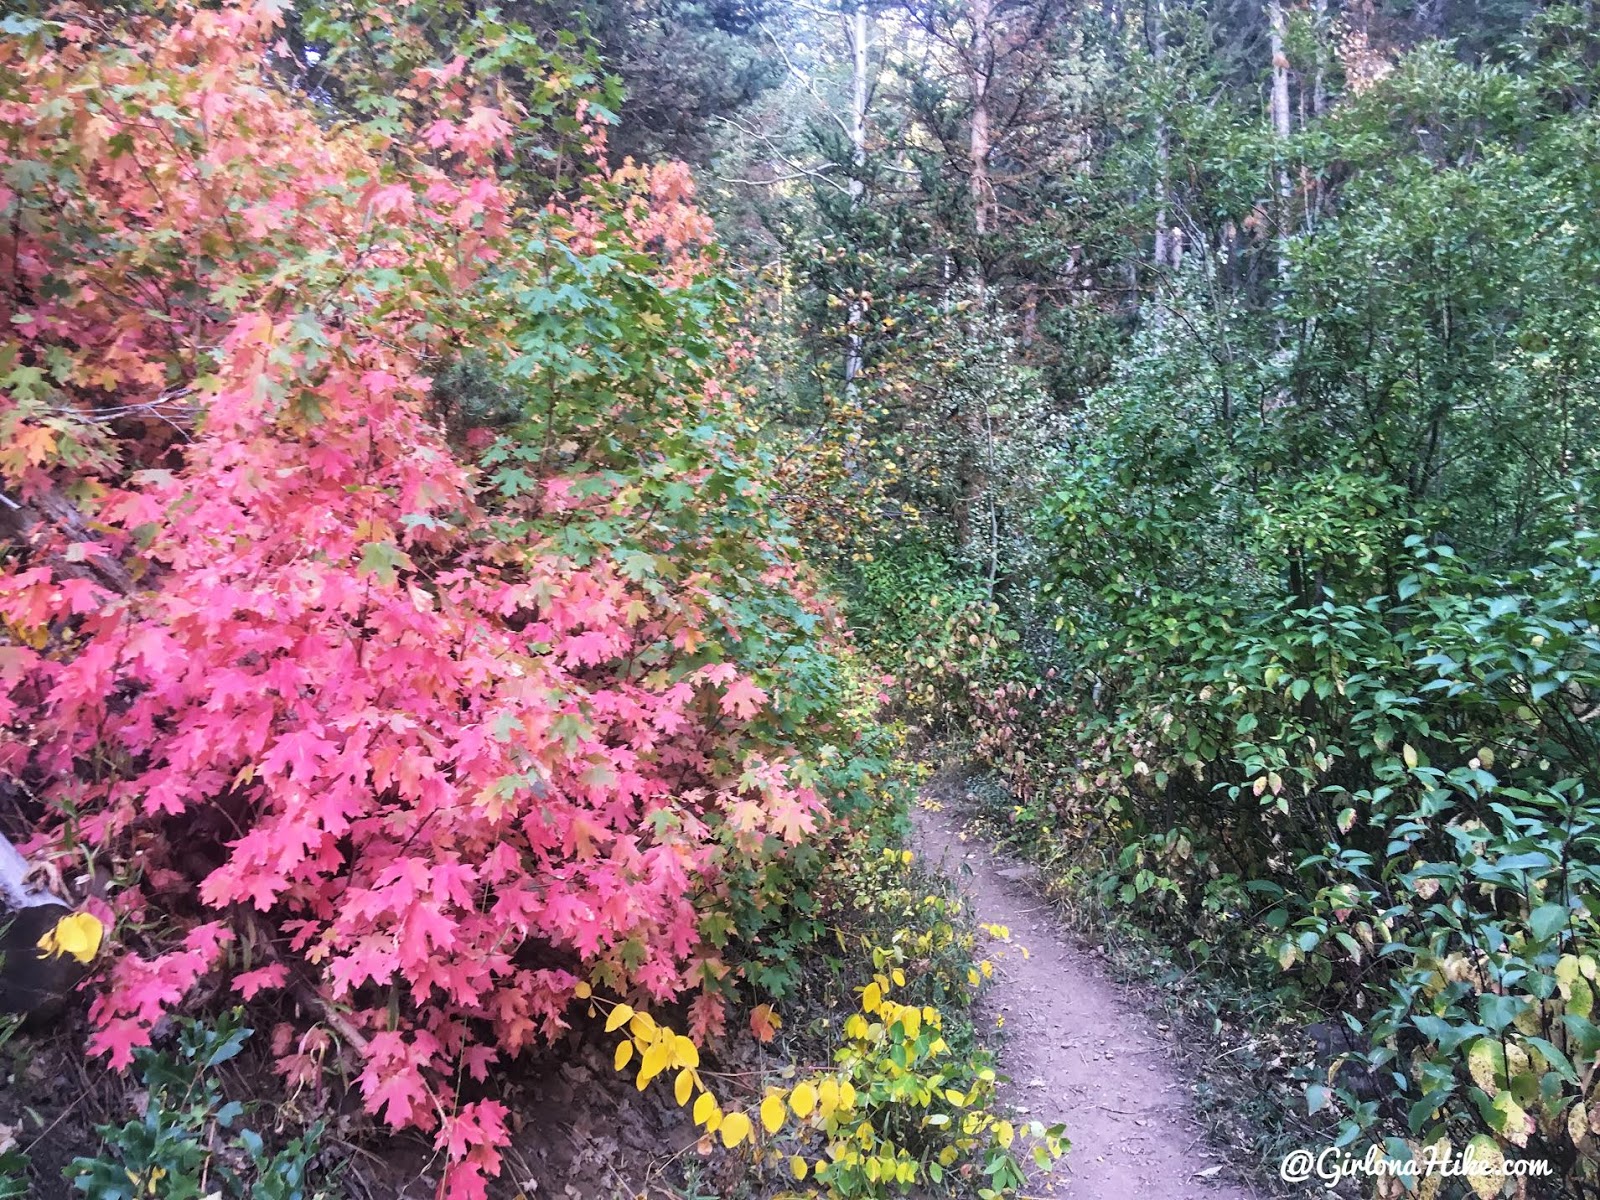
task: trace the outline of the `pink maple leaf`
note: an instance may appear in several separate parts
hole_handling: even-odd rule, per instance
[[[280,736],[261,761],[260,770],[262,776],[287,775],[291,769],[295,778],[306,782],[318,773],[317,764],[334,752],[335,746],[310,730],[299,730]]]
[[[90,1035],[86,1047],[91,1055],[107,1055],[113,1069],[122,1070],[133,1062],[133,1049],[149,1045],[149,1029],[136,1018],[118,1017],[103,1021]]]
[[[733,663],[724,662],[720,663],[709,664],[699,669],[697,673],[705,682],[716,683],[724,682],[737,677],[737,668]]]
[[[746,677],[739,677],[729,684],[721,698],[720,705],[723,712],[747,720],[753,718],[768,699],[768,694]]]
[[[381,1115],[393,1127],[399,1128],[414,1123],[420,1128],[430,1128],[435,1121],[427,1103],[431,1093],[421,1070],[438,1050],[437,1041],[429,1033],[414,1031],[408,1036],[399,1032],[386,1031],[374,1035],[369,1044],[367,1065],[359,1080],[368,1112]]]
[[[260,991],[281,988],[287,982],[287,969],[282,963],[273,963],[261,968],[240,974],[233,981],[232,986],[234,991],[247,1001],[251,999]]]

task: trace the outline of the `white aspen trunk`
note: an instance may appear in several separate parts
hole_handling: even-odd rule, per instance
[[[1285,50],[1286,24],[1281,0],[1268,0],[1269,46],[1272,58],[1270,105],[1273,128],[1280,142],[1286,142],[1291,133],[1291,122],[1289,88],[1289,65]],[[1278,211],[1276,215],[1279,283],[1281,287],[1288,274],[1287,243],[1291,223],[1292,185],[1287,167],[1280,164],[1276,172]]]
[[[30,869],[29,864],[4,835],[0,833],[0,901],[4,901],[0,907],[8,907],[14,910],[50,905],[62,905],[62,901],[49,893],[29,885],[27,879]]]
[[[1168,212],[1170,189],[1170,136],[1165,118],[1158,113],[1155,124],[1157,178],[1157,209],[1155,219],[1153,261],[1157,268],[1175,267],[1168,223]],[[1146,4],[1145,12],[1146,34],[1152,57],[1159,70],[1164,58],[1164,14],[1159,0]]]
[[[993,18],[993,0],[972,0],[970,12],[974,31],[969,76],[973,107],[969,143],[971,196],[976,234],[982,236],[993,228],[993,192],[989,172],[991,149],[991,119],[988,100],[989,77],[993,67],[992,58],[991,25]]]
[[[1327,9],[1326,0],[1313,0],[1313,9],[1317,39],[1317,59],[1314,76],[1312,98],[1312,115],[1319,118],[1325,114],[1327,107],[1325,68],[1326,52],[1324,40],[1328,35]]]
[[[869,66],[870,31],[868,11],[865,3],[858,0],[851,17],[851,44],[853,63],[851,111],[852,174],[849,183],[849,193],[853,200],[859,201],[865,190],[864,172],[866,157],[866,121],[869,86],[868,76]]]
[[[848,190],[852,208],[862,204],[865,192],[866,137],[870,27],[865,0],[857,0],[849,21],[849,39],[851,43],[853,69],[850,118],[851,166]],[[853,300],[848,309],[844,377],[847,393],[852,393],[863,363],[863,339],[860,328],[866,314],[860,300]]]
[[[1326,76],[1327,50],[1326,40],[1329,35],[1326,0],[1313,0],[1312,9],[1314,15],[1315,39],[1317,57],[1314,71],[1311,98],[1311,113],[1314,120],[1320,120],[1327,112],[1327,95]],[[1308,231],[1314,229],[1320,217],[1324,193],[1322,175],[1320,170],[1306,179],[1305,224]]]
[[[1158,119],[1156,126],[1156,152],[1158,201],[1154,224],[1154,245],[1152,257],[1154,264],[1159,268],[1173,265],[1170,244],[1171,240],[1168,227],[1169,172],[1170,152],[1167,128],[1163,120]]]

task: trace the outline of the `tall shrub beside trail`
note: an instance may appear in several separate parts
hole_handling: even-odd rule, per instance
[[[530,214],[500,181],[516,138],[557,138],[453,62],[416,69],[417,94],[441,97],[424,126],[338,125],[271,75],[276,6],[242,0],[214,9],[182,4],[119,24],[89,5],[8,22],[0,50],[0,471],[7,539],[0,547],[0,773],[41,829],[37,847],[71,876],[87,866],[109,874],[115,950],[92,1010],[91,1049],[120,1067],[201,978],[227,963],[240,996],[289,988],[327,1022],[277,1031],[284,1070],[311,1071],[337,1040],[359,1061],[366,1105],[393,1126],[435,1131],[450,1197],[481,1196],[507,1139],[504,1108],[477,1087],[507,1057],[565,1027],[572,998],[592,985],[658,1001],[694,992],[694,1027],[714,1031],[757,941],[778,952],[806,926],[796,907],[831,815],[862,768],[826,749],[840,700],[829,613],[810,596],[769,506],[727,379],[730,330],[684,170],[601,167],[598,129],[567,117],[561,155],[592,164],[571,196]],[[782,972],[753,960],[743,972],[772,983]]]

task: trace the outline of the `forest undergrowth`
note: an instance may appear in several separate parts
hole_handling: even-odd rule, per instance
[[[1129,944],[1238,1076],[1273,1080],[1267,1108],[1215,1085],[1208,1111],[1270,1158],[1296,1137],[1390,1160],[1470,1153],[1484,1170],[1417,1182],[1426,1197],[1533,1195],[1505,1163],[1543,1162],[1563,1195],[1600,1196],[1600,741],[1600,559],[1593,526],[1600,304],[1600,37],[1589,9],[1498,0],[1454,4],[848,0],[840,4],[406,0],[17,0],[0,17],[0,979],[10,1086],[0,1106],[0,1192],[98,1196],[512,1196],[540,1171],[591,1170],[581,1188],[614,1187],[596,1138],[631,1140],[678,1193],[879,1197],[919,1189],[999,1197],[1064,1149],[1073,1114],[1014,1122],[971,1014],[987,936],[955,892],[903,856],[916,750],[937,744],[978,771],[993,836],[1044,864],[1077,927]],[[652,1108],[556,1146],[532,1115],[631,1092]]]

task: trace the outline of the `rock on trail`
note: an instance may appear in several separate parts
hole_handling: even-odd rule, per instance
[[[1064,1123],[1073,1148],[1051,1173],[1036,1176],[1029,1195],[1074,1200],[1258,1200],[1264,1194],[1226,1178],[1230,1171],[1225,1155],[1209,1145],[1193,1114],[1190,1089],[1171,1061],[1167,1046],[1170,1037],[1095,966],[1092,956],[1061,933],[1046,903],[1027,889],[1032,870],[1002,857],[976,838],[964,840],[957,813],[917,807],[915,841],[929,868],[942,870],[971,897],[978,921],[1009,927],[1013,943],[990,953],[996,977],[983,1002],[987,1018],[1004,1017],[1003,1069],[1012,1078],[1002,1097],[1030,1119]]]

